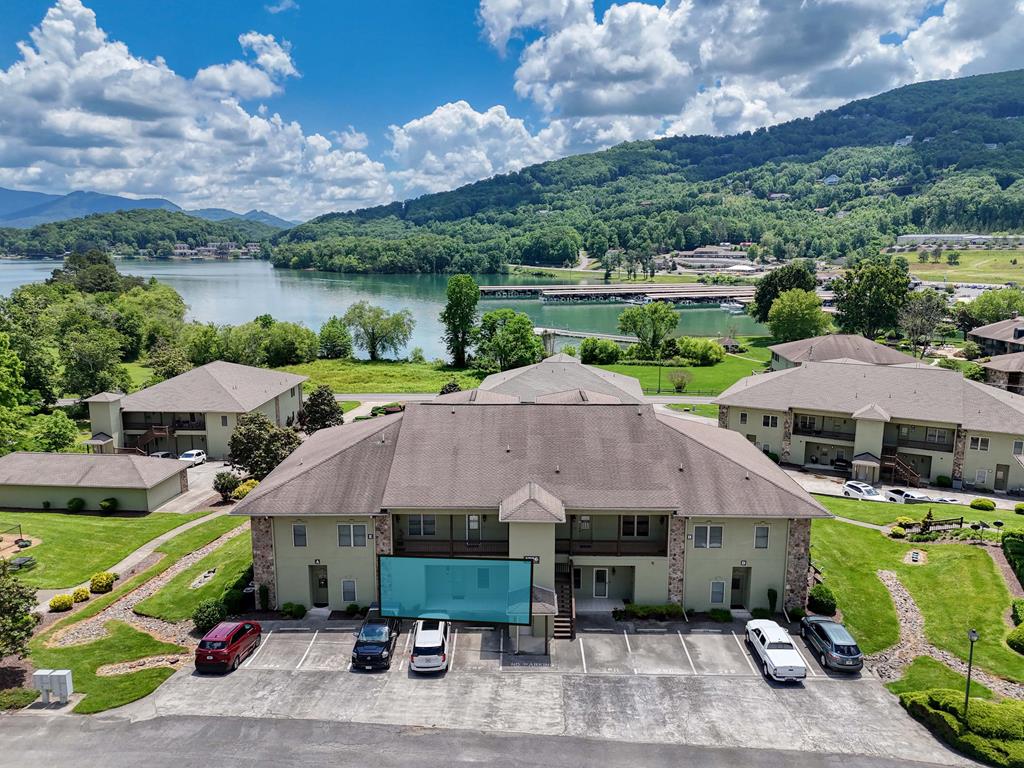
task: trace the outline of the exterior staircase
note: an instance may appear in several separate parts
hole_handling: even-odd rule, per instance
[[[914,469],[914,468],[905,462],[894,452],[890,453],[884,453],[881,459],[881,465],[883,472],[887,469],[892,473],[893,483],[901,480],[911,487],[921,487],[920,475]]]
[[[569,580],[556,580],[556,592],[558,611],[553,621],[553,638],[558,639],[575,640],[575,603],[572,586],[571,576]]]
[[[144,446],[154,441],[164,437],[169,438],[174,436],[174,427],[163,425],[151,425],[144,434],[139,437],[135,446],[141,453]]]

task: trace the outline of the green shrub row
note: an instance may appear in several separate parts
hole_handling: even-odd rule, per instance
[[[36,700],[39,696],[39,692],[33,689],[25,688],[12,688],[0,690],[0,711],[21,709],[27,706]]]
[[[982,699],[971,698],[968,727],[963,720],[963,693],[953,690],[937,689],[904,694],[900,696],[901,703],[914,718],[921,722],[939,738],[964,755],[984,763],[1002,768],[1024,768],[1024,702],[1006,699],[998,703]]]
[[[996,507],[993,500],[986,498],[974,498],[970,503],[970,508],[981,511],[994,511]]]
[[[1024,621],[1024,598],[1013,599],[1011,613],[1013,622],[1016,626],[1020,626]]]
[[[286,602],[281,607],[281,613],[290,618],[297,619],[302,619],[307,612],[307,608],[301,604]]]
[[[51,612],[62,612],[71,610],[74,602],[72,594],[58,594],[51,598],[48,605]]]
[[[837,601],[835,596],[831,589],[825,584],[817,584],[809,591],[807,605],[810,610],[817,614],[828,616],[834,616],[837,611]]]
[[[708,615],[711,620],[717,622],[721,622],[723,623],[732,621],[732,615],[731,611],[727,609],[713,608],[708,611]]]
[[[112,572],[98,572],[91,577],[89,591],[95,594],[109,593],[113,588],[114,583],[117,577]]]
[[[1024,533],[1020,532],[1008,532],[1003,534],[1002,541],[1002,549],[1007,560],[1013,569],[1019,581],[1024,584]]]
[[[630,604],[620,609],[613,609],[613,618],[618,621],[637,620],[655,620],[659,621],[682,620],[684,611],[681,605],[670,603],[669,604],[647,605]]]

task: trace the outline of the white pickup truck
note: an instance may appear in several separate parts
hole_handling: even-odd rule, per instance
[[[765,676],[779,682],[804,680],[808,674],[803,658],[796,649],[790,636],[781,626],[771,620],[751,620],[746,623],[746,641],[760,661]]]

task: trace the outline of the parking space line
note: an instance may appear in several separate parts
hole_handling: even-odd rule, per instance
[[[683,648],[693,674],[697,674],[695,666],[690,653],[681,632],[677,631],[677,635]]]
[[[623,629],[623,634],[627,650],[627,653],[632,653],[631,645],[630,644],[627,631]]]
[[[752,673],[758,674],[757,670],[750,659],[749,653],[739,639],[735,632],[731,632],[732,636],[740,650],[743,657],[746,661]]]
[[[804,664],[808,672],[813,676],[818,676],[818,673],[814,669],[812,665],[808,663],[802,652],[796,643],[794,641],[793,646],[797,653],[800,657]]]
[[[578,638],[580,647],[581,657],[583,672],[585,674],[587,673],[587,669],[585,653],[582,636]]]
[[[500,629],[499,642],[499,670],[503,669],[503,661],[504,655],[503,644],[505,633],[504,628]]]
[[[314,632],[314,634],[306,650],[297,665],[296,669],[300,668],[307,657],[320,631],[318,630]]]
[[[447,671],[450,672],[454,666],[454,661],[456,648],[457,644],[458,634],[458,628],[456,627],[453,632],[454,636],[453,638],[449,655],[448,666]]]
[[[275,630],[270,630],[265,638],[261,642],[259,648],[243,663],[242,667],[249,667],[266,645],[270,638],[273,634]]]

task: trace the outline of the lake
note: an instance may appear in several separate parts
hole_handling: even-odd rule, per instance
[[[277,319],[303,323],[316,331],[330,315],[341,315],[353,303],[363,299],[392,311],[408,308],[417,320],[410,347],[420,346],[429,359],[445,356],[439,316],[445,304],[446,275],[360,275],[273,269],[268,262],[247,260],[202,262],[121,260],[117,266],[123,273],[155,278],[177,289],[189,306],[188,318],[218,324],[239,324],[267,312]],[[539,327],[614,333],[623,304],[550,304],[534,300],[487,299],[480,302],[481,312],[506,306],[527,313]],[[746,315],[732,315],[718,308],[687,308],[680,311],[679,334],[699,336],[719,336],[731,331],[741,335],[766,334],[766,329]],[[44,281],[59,264],[54,261],[0,260],[0,295],[6,295],[21,284]],[[564,278],[538,278],[527,276],[483,275],[476,278],[483,284],[541,284],[570,282]]]

